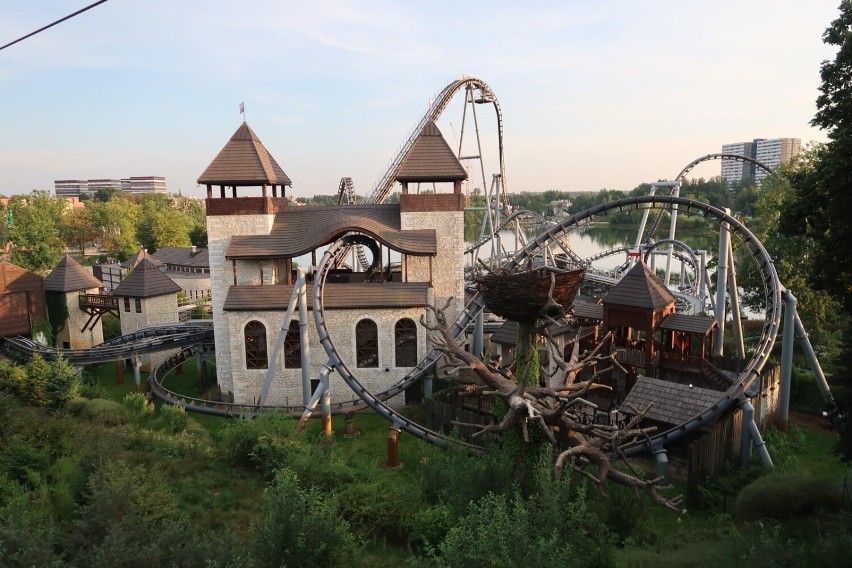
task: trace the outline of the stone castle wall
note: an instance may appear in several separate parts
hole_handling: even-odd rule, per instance
[[[440,211],[436,212],[401,212],[401,228],[405,230],[426,229],[436,229],[437,255],[431,259],[431,275],[435,303],[442,308],[448,298],[453,297],[453,303],[447,311],[448,320],[454,321],[464,307],[464,211]],[[408,281],[428,282],[430,277],[430,257],[406,256]]]
[[[211,277],[210,287],[214,326],[217,375],[222,394],[234,391],[231,360],[231,342],[228,317],[223,308],[228,289],[233,283],[233,267],[224,257],[232,235],[264,235],[270,232],[274,216],[269,214],[258,215],[224,215],[207,217],[208,249]]]
[[[55,342],[56,346],[62,348],[66,342],[70,349],[87,349],[103,343],[103,336],[102,325],[99,319],[92,329],[88,329],[84,332],[81,330],[91,317],[79,308],[79,293],[98,294],[98,288],[92,288],[82,291],[74,291],[65,293],[68,313],[68,317],[62,330],[58,332]]]
[[[126,335],[147,327],[169,324],[178,322],[177,293],[163,295],[141,299],[141,313],[136,313],[135,306],[135,298],[130,298],[130,311],[125,311],[124,298],[119,296],[119,306],[122,334]],[[178,350],[166,350],[142,356],[142,370],[148,373]]]
[[[345,310],[324,310],[331,340],[341,359],[364,386],[374,394],[384,391],[396,383],[410,371],[412,367],[396,367],[394,332],[396,322],[404,318],[411,318],[417,325],[418,362],[427,354],[426,329],[420,327],[419,318],[425,311],[419,308],[401,309]],[[234,402],[251,403],[259,396],[267,369],[246,369],[245,360],[244,327],[251,320],[260,321],[266,327],[267,339],[267,352],[272,366],[272,353],[285,313],[276,311],[262,312],[231,312],[227,314],[229,335],[232,339],[229,352],[229,359],[232,363],[233,392]],[[267,400],[267,404],[303,404],[302,369],[284,368],[283,353],[274,377]],[[355,329],[357,322],[366,317],[377,324],[379,347],[378,368],[358,368],[356,362],[356,344]],[[309,347],[311,355],[311,379],[317,379],[327,356],[316,331],[313,318],[313,311],[309,310]],[[330,381],[333,403],[358,399],[337,373],[331,373]],[[402,403],[402,396],[398,396],[390,402]],[[224,373],[217,369],[217,376],[221,378]]]

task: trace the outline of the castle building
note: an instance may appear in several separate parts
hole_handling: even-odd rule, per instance
[[[100,317],[93,317],[82,308],[79,300],[80,294],[90,294],[97,295],[103,284],[70,255],[65,255],[43,282],[48,306],[63,306],[62,313],[66,316],[63,322],[52,322],[56,331],[55,342],[56,347],[68,349],[88,349],[104,342]]]
[[[121,323],[122,335],[133,333],[140,329],[153,326],[164,325],[178,322],[178,308],[177,293],[182,289],[170,279],[148,258],[142,258],[125,278],[118,287],[113,290],[112,295],[118,299],[118,307]],[[141,357],[142,371],[150,371],[170,356],[173,352],[163,351]]]
[[[383,204],[293,207],[284,192],[291,180],[248,125],[243,123],[197,180],[208,188],[206,205],[217,374],[223,397],[243,404],[256,401],[269,366],[276,368],[267,400],[269,404],[299,405],[303,403],[301,344],[298,320],[291,321],[286,331],[283,354],[278,362],[270,359],[297,278],[296,259],[308,254],[313,269],[321,249],[347,234],[357,234],[373,257],[367,270],[358,262],[331,270],[324,289],[325,320],[337,352],[367,389],[375,393],[388,389],[409,372],[431,348],[420,320],[428,303],[443,307],[449,299],[448,317],[455,318],[463,303],[463,196],[460,184],[467,174],[433,123],[427,124],[401,166],[396,179],[403,185],[400,204]],[[326,358],[310,314],[311,377],[318,377]],[[352,400],[353,395],[339,376],[331,375],[332,401]],[[453,184],[451,193],[409,193],[410,184]],[[260,188],[260,196],[245,195],[247,187]],[[309,291],[308,310],[313,308]]]

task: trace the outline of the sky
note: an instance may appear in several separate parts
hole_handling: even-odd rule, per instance
[[[838,14],[839,0],[692,0],[432,1],[428,2],[232,0],[112,0],[0,52],[0,194],[26,193],[34,189],[53,190],[53,180],[165,175],[170,192],[201,197],[205,191],[195,181],[243,121],[238,105],[244,101],[247,121],[292,181],[292,195],[335,194],[342,176],[353,177],[357,194],[368,196],[439,90],[463,74],[478,77],[490,85],[502,108],[507,189],[511,191],[630,189],[641,183],[674,178],[684,165],[729,143],[779,137],[824,141],[824,133],[810,126],[818,93],[820,63],[836,54],[821,41],[823,31]],[[5,0],[0,5],[0,46],[90,4],[93,0]],[[490,106],[476,105],[483,161],[469,161],[473,187],[489,183],[497,168],[496,114]],[[476,132],[469,113],[463,126],[463,95],[459,93],[437,124],[452,147],[463,134],[466,156]],[[720,174],[719,161],[702,164],[691,175],[709,178]]]

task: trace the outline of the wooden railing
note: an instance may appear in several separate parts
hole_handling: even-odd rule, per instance
[[[119,306],[119,301],[117,297],[105,294],[84,294],[79,294],[79,307],[82,309],[107,309],[118,310]]]

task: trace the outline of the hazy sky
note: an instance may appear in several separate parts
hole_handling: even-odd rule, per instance
[[[195,181],[241,123],[238,106],[244,100],[247,120],[294,183],[294,195],[334,194],[341,176],[352,176],[358,193],[367,195],[436,93],[458,75],[474,75],[489,84],[498,97],[504,115],[507,182],[510,191],[629,189],[643,182],[672,178],[693,158],[719,151],[721,144],[761,137],[799,137],[805,142],[825,138],[808,124],[815,111],[820,61],[834,57],[834,51],[821,43],[822,32],[837,15],[838,0],[641,1],[571,0],[548,2],[379,2],[247,0],[113,0],[0,52],[0,194],[52,188],[54,179],[120,178],[135,175],[166,175],[169,191],[202,196]],[[94,0],[3,0],[0,9],[0,46],[74,11]],[[495,117],[490,107],[478,106],[478,115],[487,180],[496,169]],[[451,145],[461,132],[461,94],[438,124]],[[718,176],[719,161],[694,169],[696,176]],[[464,140],[472,140],[473,126],[468,122]]]

